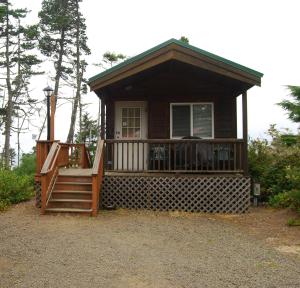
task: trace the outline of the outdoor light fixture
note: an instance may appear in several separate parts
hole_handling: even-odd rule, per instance
[[[47,100],[47,140],[50,141],[50,97],[52,94],[54,90],[49,86],[47,86],[47,87],[43,89],[43,91]]]

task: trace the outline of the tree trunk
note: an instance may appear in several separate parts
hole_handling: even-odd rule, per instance
[[[6,48],[5,52],[6,70],[6,80],[8,95],[6,114],[5,129],[5,134],[4,155],[4,164],[6,169],[10,169],[10,141],[11,133],[12,119],[13,105],[12,96],[13,96],[11,84],[10,65],[10,57],[9,42],[9,18],[8,9],[8,5],[7,3],[6,22]]]
[[[65,29],[63,28],[61,32],[60,40],[59,41],[60,49],[57,63],[56,70],[55,81],[54,94],[56,97],[55,106],[56,108],[57,103],[57,99],[59,88],[59,84],[61,76],[61,71],[63,56],[64,49],[65,35]],[[47,115],[46,115],[44,119],[43,124],[40,130],[38,140],[39,140],[45,126]]]
[[[63,28],[61,32],[61,34],[59,42],[60,49],[59,51],[59,55],[56,68],[55,84],[54,91],[54,95],[57,96],[58,96],[59,84],[61,76],[62,61],[63,57],[64,48],[65,36],[65,29]]]
[[[80,22],[79,7],[78,0],[76,2],[76,18],[77,16],[76,23],[76,94],[74,100],[72,112],[71,117],[71,121],[67,139],[67,143],[73,143],[75,130],[75,126],[78,107],[81,90],[81,85],[83,70],[81,73],[80,64],[80,34]]]

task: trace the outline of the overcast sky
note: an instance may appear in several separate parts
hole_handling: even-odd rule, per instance
[[[299,15],[300,7],[300,0],[273,1],[263,0],[158,0],[147,1],[139,0],[110,0],[106,1],[92,0],[83,0],[81,7],[86,20],[87,28],[88,42],[93,54],[88,58],[89,64],[101,61],[103,52],[110,51],[120,52],[129,56],[133,56],[171,38],[179,38],[184,35],[189,38],[190,44],[264,73],[262,80],[262,87],[254,87],[248,91],[249,121],[249,133],[251,137],[264,137],[264,133],[271,123],[277,123],[279,128],[289,128],[296,131],[297,125],[287,120],[286,113],[275,104],[288,96],[285,85],[300,85],[300,41],[299,35],[300,19]],[[56,117],[56,138],[65,142],[69,126],[70,106],[64,105],[58,109]],[[37,14],[40,9],[42,0],[15,0],[14,3],[19,7],[26,7],[31,10],[31,20],[37,19]],[[44,75],[32,83],[32,95],[43,97],[41,90],[48,84],[54,86],[48,76]],[[32,128],[28,134],[22,136],[23,150],[27,151],[35,144],[30,135],[37,134],[36,128]],[[96,116],[97,112],[97,97],[93,92],[85,96],[87,101],[96,105],[90,105],[89,111]],[[96,67],[90,64],[86,75],[90,77],[101,71]],[[60,94],[65,94],[63,89]]]

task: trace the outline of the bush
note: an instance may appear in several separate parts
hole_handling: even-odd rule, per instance
[[[270,206],[274,207],[275,208],[285,208],[290,207],[291,203],[290,194],[289,192],[282,192],[284,193],[280,193],[271,197],[270,196],[269,202]]]
[[[32,177],[27,175],[17,175],[14,171],[4,170],[0,170],[0,210],[3,210],[10,205],[14,204],[31,199],[33,197],[34,193]]]
[[[270,206],[277,208],[285,208],[289,207],[298,210],[300,209],[300,190],[290,190],[292,191],[288,191],[280,193],[271,197],[270,196],[269,202]]]
[[[34,175],[36,171],[36,155],[34,152],[32,153],[23,154],[21,160],[20,166],[15,168],[14,171],[15,171],[17,175],[28,175],[32,177],[34,177]]]
[[[277,196],[281,199],[274,198],[275,195],[295,189],[300,189],[300,147],[299,136],[295,136],[292,144],[290,140],[287,144],[286,138],[282,137],[284,134],[275,129],[274,124],[269,130],[269,134],[271,137],[271,141],[258,139],[249,141],[249,170],[253,180],[261,184],[262,199],[265,201],[271,201],[284,200],[280,198],[285,195]]]

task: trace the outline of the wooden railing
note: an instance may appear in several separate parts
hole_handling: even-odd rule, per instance
[[[92,215],[96,217],[98,209],[99,203],[99,199],[102,182],[103,178],[104,170],[104,140],[99,139],[97,145],[97,147],[92,170]]]
[[[60,143],[61,146],[64,151],[64,155],[67,159],[68,163],[67,167],[72,168],[90,168],[92,164],[91,162],[91,158],[89,152],[86,147],[85,144],[76,144],[64,143]]]
[[[44,213],[48,202],[51,196],[52,190],[53,190],[58,173],[58,170],[60,166],[67,165],[67,163],[64,157],[62,157],[63,153],[60,145],[56,142],[52,144],[49,154],[48,154],[40,173],[41,175],[41,212]]]
[[[242,173],[244,169],[243,147],[244,143],[242,139],[169,139],[125,140],[105,139],[106,148],[105,163],[105,171],[136,172],[171,172],[194,173]]]
[[[60,167],[77,168],[91,168],[91,159],[89,153],[84,144],[72,144],[55,142],[43,141],[39,141],[37,144],[37,171],[36,176],[34,180],[41,183],[41,212],[44,213],[48,202],[51,196],[52,191],[54,187],[56,179],[58,175],[58,171]]]
[[[40,182],[41,173],[40,175],[40,173],[47,157],[50,151],[51,147],[54,142],[59,142],[57,141],[47,141],[40,140],[36,142],[36,168],[35,181]]]

